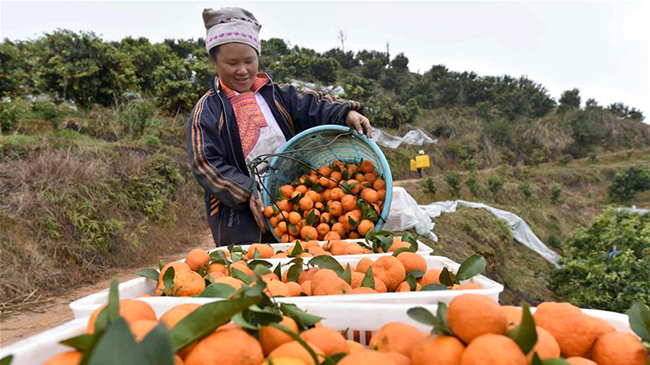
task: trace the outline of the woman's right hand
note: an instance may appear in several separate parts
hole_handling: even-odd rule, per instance
[[[261,199],[255,198],[255,194],[251,193],[249,200],[249,206],[252,212],[256,222],[262,233],[267,232],[268,228],[266,222],[263,212],[264,207]]]

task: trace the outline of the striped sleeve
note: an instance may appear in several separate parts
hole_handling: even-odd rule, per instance
[[[201,98],[192,111],[186,126],[186,135],[188,151],[189,164],[194,176],[202,187],[211,195],[215,197],[219,202],[227,206],[238,209],[248,208],[247,202],[250,196],[252,183],[250,177],[240,172],[236,166],[227,163],[225,157],[225,146],[218,131],[218,122],[220,118],[213,113],[207,105],[208,99],[215,92],[211,90]]]
[[[288,106],[287,111],[293,121],[297,132],[299,132],[318,125],[329,124],[337,124],[344,125],[349,110],[354,110],[363,114],[363,108],[359,102],[337,98],[312,90],[307,90],[299,91],[292,85],[283,84],[279,87],[282,100]]]

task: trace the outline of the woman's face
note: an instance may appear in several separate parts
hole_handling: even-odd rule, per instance
[[[258,56],[256,50],[250,46],[242,43],[228,43],[220,46],[216,55],[216,62],[214,62],[215,69],[224,84],[233,90],[240,92],[250,91],[258,71]]]

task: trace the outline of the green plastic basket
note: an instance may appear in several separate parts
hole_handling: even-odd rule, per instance
[[[376,143],[365,136],[354,131],[349,135],[350,128],[336,125],[324,125],[308,129],[295,136],[287,142],[276,152],[277,154],[294,151],[290,156],[303,162],[313,168],[328,165],[337,160],[349,163],[360,163],[363,159],[372,161],[378,173],[384,180],[386,184],[386,195],[380,220],[375,224],[375,231],[380,230],[389,214],[392,198],[392,176],[390,168],[384,155]],[[280,156],[276,156],[271,159],[264,181],[266,189],[262,189],[264,206],[268,206],[277,200],[279,189],[282,185],[290,184],[305,173],[305,166],[298,161]],[[275,234],[268,218],[267,223],[275,238],[280,240]],[[326,147],[322,147],[336,139],[334,142]]]

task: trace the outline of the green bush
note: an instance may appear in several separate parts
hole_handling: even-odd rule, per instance
[[[553,184],[551,187],[551,196],[550,198],[552,203],[555,204],[562,202],[561,193],[562,195],[562,188],[561,186],[557,184]]]
[[[548,238],[547,242],[550,247],[558,249],[562,247],[560,239],[555,235],[551,234]]]
[[[493,195],[496,199],[496,197],[502,188],[504,184],[504,180],[503,177],[499,176],[490,176],[488,179],[488,189]]]
[[[565,166],[573,160],[573,157],[569,154],[565,154],[560,157],[558,161],[561,165]]]
[[[560,261],[562,268],[553,271],[550,283],[551,287],[561,299],[580,307],[624,312],[636,298],[647,302],[650,297],[650,231],[650,214],[642,215],[609,209],[595,218],[589,227],[579,229],[570,237],[565,248],[564,256]]]
[[[160,138],[155,135],[151,134],[148,134],[145,139],[146,143],[151,147],[155,148],[159,148],[161,145],[161,143]]]
[[[3,134],[7,134],[15,130],[18,124],[18,120],[22,118],[28,111],[28,106],[25,101],[21,99],[10,101],[0,101],[0,132]]]
[[[428,194],[435,196],[435,195],[437,191],[437,187],[435,182],[431,177],[427,177],[418,184],[420,189],[425,193]]]
[[[598,161],[598,153],[594,151],[587,153],[587,156],[592,163],[594,163]]]
[[[450,171],[443,174],[444,179],[448,185],[450,193],[452,198],[459,198],[461,191],[461,178],[460,174],[456,171]]]
[[[609,187],[609,194],[611,198],[620,201],[627,201],[633,199],[637,193],[650,189],[650,168],[641,165],[637,166],[633,166],[629,168],[622,174],[618,173],[616,174],[612,183]]]
[[[525,182],[520,183],[519,187],[522,194],[525,199],[525,200],[529,200],[532,196],[532,190],[529,182],[527,181],[523,181]]]
[[[480,194],[481,190],[480,183],[479,184],[477,173],[474,171],[469,174],[469,175],[466,180],[465,183],[472,194],[472,195],[476,197]]]
[[[39,100],[34,102],[32,106],[32,111],[50,123],[50,124],[54,130],[58,130],[60,127],[61,120],[65,113],[61,107],[53,102],[44,100]]]
[[[143,135],[148,128],[158,122],[155,118],[157,108],[153,103],[144,101],[145,102],[134,102],[127,104],[125,109],[120,113],[119,120],[125,134],[131,135],[137,137]]]

